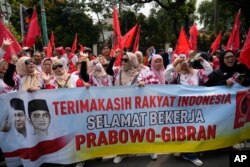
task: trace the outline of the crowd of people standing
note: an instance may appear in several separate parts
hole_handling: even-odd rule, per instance
[[[235,53],[229,50],[225,51],[218,51],[213,55],[202,52],[191,51],[187,54],[174,54],[172,47],[166,52],[153,54],[148,50],[144,56],[140,50],[134,53],[116,49],[112,56],[110,47],[106,44],[102,46],[101,54],[97,56],[93,54],[91,49],[87,48],[82,52],[72,53],[70,47],[65,48],[61,47],[55,48],[53,53],[53,57],[47,57],[45,52],[36,51],[32,53],[28,50],[24,50],[20,53],[11,55],[11,61],[8,62],[2,58],[7,47],[13,42],[9,39],[5,39],[0,49],[0,94],[16,91],[24,91],[31,92],[38,91],[42,89],[50,89],[71,88],[82,87],[89,88],[92,86],[121,86],[137,85],[141,87],[152,84],[177,84],[193,86],[214,86],[225,85],[229,87],[236,83],[245,86],[250,86],[250,70],[243,64],[238,61]],[[201,165],[204,163],[199,159],[198,154],[190,153],[177,154],[197,165]],[[120,163],[126,155],[119,155],[114,158],[114,163]],[[121,62],[120,66],[114,66],[115,62],[120,55]],[[157,154],[149,154],[153,160],[157,159]],[[76,164],[77,167],[84,166],[84,161]]]

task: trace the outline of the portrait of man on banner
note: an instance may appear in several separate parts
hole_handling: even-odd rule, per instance
[[[35,99],[28,102],[28,109],[29,121],[32,126],[33,126],[34,130],[33,135],[46,136],[48,135],[48,128],[50,124],[51,118],[46,100],[42,99]]]

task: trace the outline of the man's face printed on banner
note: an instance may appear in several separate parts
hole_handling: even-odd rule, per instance
[[[48,128],[50,123],[50,115],[48,111],[41,110],[37,110],[35,111],[34,111],[31,113],[30,120],[34,128],[34,129],[42,131],[47,131]]]

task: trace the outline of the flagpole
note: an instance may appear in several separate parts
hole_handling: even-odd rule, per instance
[[[47,27],[46,20],[46,16],[44,4],[44,0],[40,0],[41,10],[42,25],[43,34],[43,38],[44,46],[47,46],[48,42]]]
[[[21,26],[21,30],[22,42],[24,39],[24,25],[23,12],[23,6],[24,5],[20,4],[20,20]]]

